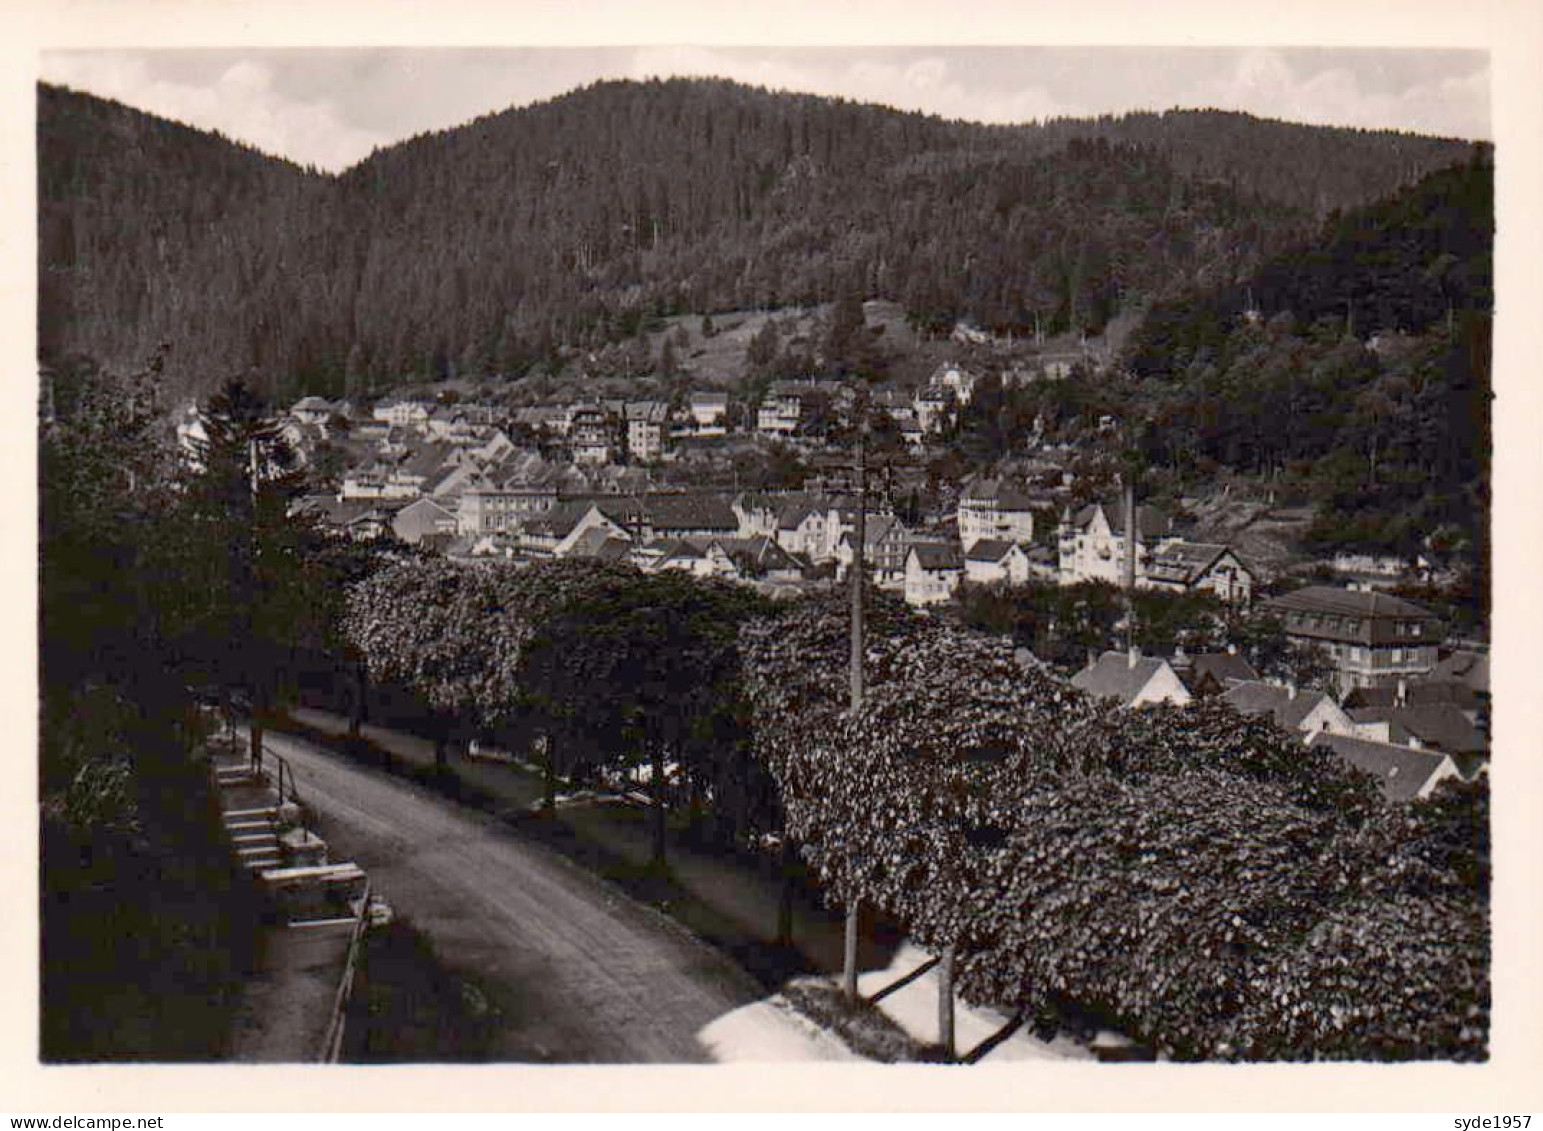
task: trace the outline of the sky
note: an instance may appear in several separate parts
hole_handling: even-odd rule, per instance
[[[1008,123],[1148,109],[1219,107],[1306,123],[1392,129],[1473,139],[1492,139],[1489,54],[1484,50],[1430,48],[1004,47],[725,47],[650,45],[635,47],[510,48],[112,49],[41,52],[40,77],[234,138],[297,163],[339,172],[380,146],[558,95],[600,79],[681,75],[720,76],[777,89],[839,96],[967,120]]]

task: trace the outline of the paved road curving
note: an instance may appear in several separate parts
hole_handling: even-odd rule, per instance
[[[370,873],[373,887],[430,939],[447,964],[474,974],[495,993],[505,1025],[494,1055],[500,1060],[566,1062],[696,1062],[723,1059],[845,1059],[846,1049],[763,993],[736,965],[661,916],[541,846],[530,843],[492,818],[333,755],[299,738],[271,733],[267,742],[295,768],[304,801],[320,812],[333,860],[354,859]]]

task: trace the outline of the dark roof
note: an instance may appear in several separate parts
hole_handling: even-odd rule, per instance
[[[978,539],[971,546],[966,555],[967,560],[981,562],[997,563],[1006,557],[1018,544],[1009,540],[987,539]]]
[[[1405,682],[1404,705],[1449,704],[1463,711],[1476,709],[1479,704],[1478,697],[1471,685],[1455,680],[1418,679]],[[1348,708],[1384,708],[1398,706],[1398,689],[1393,686],[1355,688],[1346,694],[1344,705]]]
[[[1136,506],[1137,538],[1156,538],[1168,535],[1172,528],[1172,520],[1167,514],[1158,508],[1143,504]],[[1074,518],[1074,524],[1079,527],[1086,527],[1092,522],[1097,512],[1101,509],[1112,531],[1122,535],[1125,528],[1125,510],[1123,501],[1113,504],[1095,503],[1083,507]]]
[[[739,566],[742,572],[762,573],[775,569],[782,570],[799,568],[799,563],[770,537],[762,536],[753,538],[722,537],[711,540],[717,545]]]
[[[923,542],[913,542],[908,552],[915,552],[923,569],[935,571],[940,570],[961,570],[963,566],[957,546],[951,543]]]
[[[1424,745],[1454,754],[1475,754],[1487,752],[1488,746],[1483,735],[1458,708],[1446,702],[1398,707],[1360,707],[1349,712],[1356,723],[1387,723],[1389,727],[1389,741],[1405,742],[1412,737]]]
[[[1166,663],[1161,657],[1137,656],[1133,665],[1128,652],[1108,651],[1092,664],[1072,677],[1071,685],[1096,697],[1116,700],[1128,706]]]
[[[389,521],[394,514],[403,507],[404,500],[356,499],[343,500],[331,495],[319,495],[304,498],[296,506],[296,512],[312,514],[326,524],[340,528],[345,527],[367,518],[373,514],[382,521]]]
[[[1323,692],[1309,689],[1297,689],[1293,695],[1290,689],[1258,681],[1238,683],[1222,694],[1221,699],[1243,714],[1252,715],[1270,714],[1278,726],[1287,731],[1299,730],[1303,720],[1328,698]]]
[[[1450,680],[1461,681],[1478,693],[1488,694],[1490,689],[1489,670],[1489,655],[1482,653],[1459,650],[1440,661],[1430,674],[1430,680]]]
[[[663,423],[667,416],[668,406],[662,401],[638,401],[636,402],[627,402],[625,406],[625,413],[628,421],[642,421],[650,423]]]
[[[1417,636],[1399,631],[1400,626],[1411,623],[1426,625],[1439,623],[1434,614],[1419,605],[1384,593],[1355,591],[1325,586],[1312,586],[1268,600],[1266,607],[1286,617],[1288,634],[1367,645],[1410,643],[1435,644],[1439,634],[1434,631]]]
[[[1352,766],[1372,774],[1378,781],[1386,800],[1393,802],[1404,802],[1414,800],[1447,758],[1444,753],[1326,733],[1321,733],[1313,738],[1311,745],[1315,749],[1327,746]]]
[[[1169,544],[1160,551],[1147,563],[1148,577],[1189,585],[1199,581],[1221,557],[1230,552],[1230,548],[1222,544],[1193,543],[1181,541]]]
[[[643,509],[655,531],[691,531],[738,532],[739,522],[728,499],[720,495],[681,494],[677,495],[650,495],[641,500]]]
[[[994,502],[999,510],[1024,511],[1032,509],[1032,501],[1026,493],[1004,481],[991,479],[979,479],[963,493],[961,501]]]
[[[1309,586],[1269,600],[1270,605],[1281,609],[1339,614],[1361,618],[1436,619],[1435,614],[1415,603],[1377,591],[1358,591],[1329,586]]]
[[[686,560],[705,558],[703,550],[694,544],[692,540],[684,538],[667,538],[654,540],[646,549],[659,553],[663,559],[681,559]]]
[[[613,531],[602,527],[594,527],[585,531],[576,538],[569,550],[569,556],[578,557],[601,558],[612,560],[625,555],[630,548],[630,540],[616,536]],[[615,543],[619,546],[619,552],[608,544]]]
[[[1233,653],[1217,653],[1202,653],[1191,656],[1189,666],[1193,678],[1197,680],[1208,675],[1222,687],[1226,687],[1230,682],[1257,681],[1260,675],[1244,657]]]

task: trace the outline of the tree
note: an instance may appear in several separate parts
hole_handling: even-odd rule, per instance
[[[181,591],[170,612],[195,663],[229,689],[242,688],[251,698],[250,749],[254,762],[261,763],[263,719],[278,689],[280,671],[306,627],[312,605],[304,549],[315,536],[304,518],[290,515],[291,505],[305,487],[297,459],[264,401],[241,379],[231,379],[211,397],[198,416],[205,436],[193,442],[192,459],[185,468],[177,516],[187,535],[177,561]]]

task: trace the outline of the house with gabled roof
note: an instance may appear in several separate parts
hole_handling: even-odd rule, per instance
[[[1336,683],[1341,695],[1356,687],[1396,685],[1399,680],[1424,676],[1434,668],[1443,633],[1439,619],[1428,610],[1412,602],[1380,592],[1360,592],[1325,586],[1310,586],[1269,600],[1264,607],[1282,620],[1288,641],[1323,651],[1336,667]]]
[[[738,537],[766,536],[775,539],[778,527],[778,515],[787,501],[786,497],[750,492],[741,492],[731,501],[731,507],[739,522]]]
[[[1032,502],[1025,492],[1003,480],[980,478],[971,483],[962,493],[958,504],[957,523],[962,548],[967,551],[976,540],[983,539],[1028,543],[1033,541],[1034,519]]]
[[[569,538],[559,544],[561,551],[553,556],[572,558],[586,558],[607,561],[625,561],[634,548],[634,541],[624,535],[618,535],[613,528],[602,524],[596,524],[570,534]]]
[[[1403,703],[1390,705],[1350,708],[1348,713],[1359,736],[1374,740],[1436,749],[1452,755],[1488,755],[1489,744],[1483,733],[1461,710],[1451,703]]]
[[[1443,704],[1452,706],[1459,711],[1471,722],[1477,724],[1485,712],[1486,700],[1467,683],[1456,680],[1426,678],[1400,681],[1391,686],[1365,687],[1356,688],[1347,693],[1342,703],[1347,709],[1386,708]]]
[[[774,582],[795,582],[801,579],[803,571],[802,564],[778,545],[772,537],[760,536],[712,539],[708,547],[709,552],[715,547],[733,562],[738,576],[743,579],[759,579]]]
[[[1072,686],[1093,696],[1127,708],[1157,703],[1169,703],[1180,706],[1191,703],[1191,695],[1167,661],[1159,656],[1143,656],[1138,649],[1132,648],[1128,652],[1107,651],[1072,678]]]
[[[454,534],[458,526],[457,516],[453,511],[428,497],[422,497],[398,510],[392,522],[392,530],[399,539],[408,544],[417,545],[427,536],[433,534]]]
[[[903,587],[908,553],[913,536],[895,516],[888,514],[868,514],[865,519],[864,548],[865,568],[881,588]],[[834,551],[838,579],[845,577],[854,559],[854,544],[855,527],[848,526],[840,535]]]
[[[702,537],[736,537],[740,530],[740,520],[728,496],[722,493],[693,491],[677,493],[651,493],[630,501],[629,520],[639,541],[646,542],[661,538]]]
[[[1068,585],[1086,581],[1102,581],[1117,585],[1123,584],[1125,561],[1125,508],[1123,502],[1111,503],[1094,503],[1064,515],[1058,530],[1060,584]],[[1150,558],[1175,538],[1171,517],[1158,508],[1143,504],[1135,510],[1135,570],[1138,585],[1144,577]]]
[[[1019,585],[1027,582],[1031,574],[1031,563],[1023,546],[1016,541],[982,538],[974,541],[964,555],[966,580],[979,584],[1001,583]]]
[[[1251,601],[1254,587],[1254,575],[1232,549],[1225,545],[1172,540],[1166,543],[1148,558],[1145,569],[1138,577],[1138,586],[1180,593],[1209,592],[1225,603],[1247,604]]]
[[[1176,673],[1195,697],[1204,698],[1220,695],[1240,683],[1261,682],[1261,675],[1245,658],[1239,655],[1234,644],[1226,652],[1214,652],[1187,654],[1182,647],[1178,648],[1170,662]]]
[[[1446,657],[1438,661],[1429,674],[1428,679],[1434,681],[1458,681],[1469,687],[1476,695],[1487,698],[1490,693],[1489,656],[1485,653],[1466,650],[1456,650]]]
[[[1260,681],[1235,684],[1220,696],[1221,700],[1244,715],[1268,715],[1281,730],[1302,734],[1306,743],[1319,733],[1354,735],[1357,731],[1353,720],[1330,696],[1321,691],[1296,687],[1293,683],[1282,686]]]
[[[816,552],[823,553],[826,526],[829,510],[825,500],[799,496],[790,497],[779,513],[776,537],[779,545],[789,552],[812,558]]]
[[[599,505],[592,501],[578,504],[572,509],[578,512],[578,516],[568,528],[552,545],[551,556],[559,558],[572,556],[573,548],[591,531],[601,531],[608,537],[620,539],[629,542],[633,540],[631,534],[623,523],[611,515]],[[585,545],[592,545],[593,540]]]
[[[912,541],[908,546],[904,577],[904,599],[911,605],[921,607],[945,603],[952,599],[964,577],[964,564],[956,544],[949,542],[926,542]]]
[[[1442,781],[1455,778],[1462,781],[1462,775],[1453,759],[1443,752],[1376,741],[1348,735],[1325,733],[1313,737],[1310,746],[1330,749],[1348,764],[1373,776],[1387,801],[1398,804],[1428,797]]]

